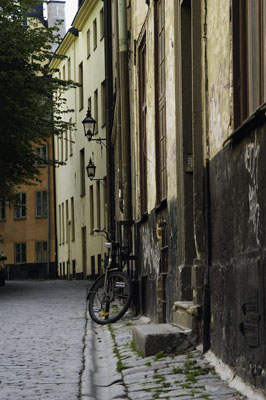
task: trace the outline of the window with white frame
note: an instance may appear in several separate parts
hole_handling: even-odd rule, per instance
[[[15,243],[14,248],[14,258],[15,264],[26,263],[26,243]]]
[[[45,190],[43,191],[37,191],[36,194],[36,217],[47,217],[48,213],[48,204],[47,191]]]
[[[26,193],[19,193],[15,195],[15,200],[14,217],[16,219],[25,219],[26,217]]]
[[[40,242],[35,242],[35,258],[36,262],[41,263],[47,262],[48,260],[48,250],[47,241],[38,241]]]
[[[45,166],[47,165],[48,153],[48,147],[47,145],[43,145],[36,148],[36,154],[38,166]]]

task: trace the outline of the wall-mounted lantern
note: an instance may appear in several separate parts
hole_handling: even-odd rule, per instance
[[[87,136],[88,141],[92,140],[95,131],[96,121],[91,115],[91,112],[89,107],[85,118],[82,122],[84,129],[84,133],[86,138]]]
[[[95,141],[106,146],[102,142],[106,140],[107,139],[99,138],[94,138],[95,134],[95,132],[96,120],[91,116],[91,112],[89,107],[85,118],[82,122],[84,129],[84,133],[90,143],[90,141]]]
[[[95,178],[96,168],[96,167],[91,157],[90,157],[88,165],[86,167],[87,174],[91,181],[92,180],[97,180],[95,181],[105,180],[105,178],[99,179]]]

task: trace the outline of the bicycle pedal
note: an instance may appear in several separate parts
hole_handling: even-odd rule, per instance
[[[97,316],[102,317],[106,317],[110,315],[110,313],[108,312],[104,313],[101,313]]]

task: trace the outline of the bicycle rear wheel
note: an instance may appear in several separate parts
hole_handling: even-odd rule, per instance
[[[102,325],[115,322],[123,316],[129,307],[132,297],[132,284],[130,278],[124,273],[120,271],[113,271],[108,274],[107,280],[106,291],[104,291],[104,283],[105,277],[104,275],[97,280],[91,289],[89,295],[89,313],[93,321]]]

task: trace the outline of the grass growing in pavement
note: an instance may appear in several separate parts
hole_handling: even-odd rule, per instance
[[[131,340],[130,346],[131,350],[133,350],[139,357],[144,358],[144,353],[141,351],[137,350],[135,343],[132,341]]]
[[[155,353],[154,360],[157,361],[162,358],[167,357],[167,355],[163,352],[165,351],[162,351],[158,352],[156,355]]]
[[[118,360],[117,363],[117,372],[121,372],[122,370],[130,368],[131,367],[127,366],[124,364],[123,363],[121,360]]]
[[[120,372],[125,369],[129,368],[131,367],[126,365],[122,362],[122,358],[117,345],[115,337],[114,330],[111,324],[108,324],[108,328],[110,332],[112,339],[114,343],[113,350],[114,353],[118,359],[117,364],[117,372]]]
[[[149,361],[144,364],[147,366],[151,366],[151,362]]]

